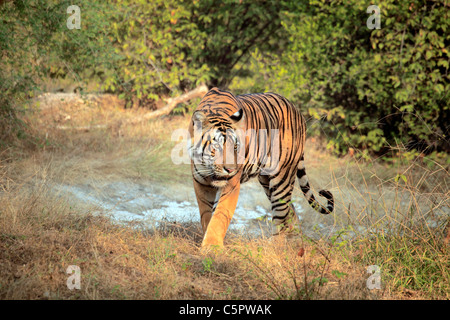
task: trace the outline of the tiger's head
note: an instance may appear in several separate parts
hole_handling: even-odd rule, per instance
[[[191,138],[188,148],[190,156],[192,160],[196,174],[206,182],[215,187],[220,188],[224,187],[232,177],[239,173],[243,163],[245,147],[245,143],[242,138],[242,133],[245,129],[246,117],[244,110],[239,102],[231,93],[214,88],[209,91],[202,100],[196,110],[193,114],[189,129]]]

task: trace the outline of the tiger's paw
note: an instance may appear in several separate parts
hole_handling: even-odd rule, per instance
[[[301,231],[299,227],[293,224],[288,224],[290,225],[281,225],[277,227],[277,232],[272,235],[272,236],[276,237],[280,237],[291,238],[299,236],[301,233]]]
[[[218,234],[209,228],[208,230],[205,234],[204,238],[202,242],[200,251],[203,253],[219,252],[222,251],[223,247],[224,247],[223,240],[224,236],[220,234]]]
[[[222,253],[224,250],[224,246],[223,245],[203,244],[202,245],[200,249],[200,253],[203,255],[214,255]]]

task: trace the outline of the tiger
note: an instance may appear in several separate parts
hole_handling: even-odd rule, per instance
[[[200,248],[222,247],[226,233],[236,208],[241,184],[256,176],[271,204],[272,222],[277,228],[277,234],[292,232],[297,215],[291,201],[295,181],[298,177],[300,187],[309,205],[322,214],[330,214],[334,208],[334,198],[329,190],[320,190],[318,194],[327,200],[326,206],[321,205],[316,199],[311,189],[306,172],[304,161],[304,148],[306,136],[306,121],[296,107],[281,95],[269,92],[238,95],[213,87],[204,96],[193,113],[189,126],[190,137],[188,145],[194,189],[199,209],[201,225],[203,230],[203,239]]]

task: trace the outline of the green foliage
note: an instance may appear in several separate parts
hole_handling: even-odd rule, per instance
[[[67,20],[69,16],[66,9],[74,3],[68,0],[59,1],[53,0],[36,0],[32,1],[18,0],[0,4],[0,147],[10,144],[15,137],[21,138],[25,137],[23,124],[18,120],[17,113],[23,110],[24,102],[36,93],[43,78],[67,78],[80,82],[99,76],[108,72],[115,61],[107,30],[109,15],[112,11],[109,7],[102,3],[92,3],[86,0],[80,0],[75,3],[81,8],[82,16],[81,30],[75,29],[71,30],[67,28]]]
[[[39,10],[32,10],[22,1],[16,2],[3,4],[0,8],[0,54],[1,54],[0,65],[0,140],[2,144],[10,140],[12,136],[16,135],[20,136],[23,132],[18,121],[14,107],[15,101],[22,101],[29,96],[35,85],[35,81],[36,75],[42,70],[36,66],[38,63],[37,58],[46,52],[42,48],[42,44],[46,43],[51,37],[51,30],[55,30],[59,17],[51,14],[43,3],[39,2],[34,5]],[[42,21],[47,21],[49,28],[42,28]],[[30,33],[34,33],[32,37],[28,36]]]
[[[187,21],[192,13],[185,7],[176,5],[176,1],[139,1],[118,0],[110,2],[115,6],[117,11],[115,16],[112,20],[112,28],[114,35],[116,51],[122,58],[121,63],[116,66],[117,73],[107,79],[104,85],[106,89],[115,92],[122,92],[123,96],[129,99],[136,97],[142,100],[146,99],[157,100],[161,92],[170,92],[181,86],[181,82],[200,82],[205,80],[204,75],[207,71],[206,65],[199,68],[187,68],[192,62],[192,58],[183,48],[195,47],[199,46],[201,40],[195,30],[195,26]]]
[[[371,14],[366,12],[369,3],[355,1],[275,1],[207,0],[203,1],[165,0],[144,1],[124,0],[90,1],[19,0],[4,2],[0,7],[0,125],[2,141],[11,136],[23,136],[16,115],[23,101],[32,96],[43,78],[66,78],[78,83],[93,81],[101,84],[102,90],[117,93],[130,104],[136,100],[142,105],[151,104],[162,97],[175,96],[204,82],[208,85],[229,88],[236,93],[270,91],[282,94],[297,104],[310,118],[309,133],[326,135],[329,148],[343,155],[351,148],[362,151],[358,155],[365,157],[402,145],[425,152],[450,151],[449,132],[449,23],[448,1],[414,0],[407,2],[381,1],[377,4],[381,10],[381,29],[370,30],[365,23]],[[80,30],[69,30],[66,26],[68,5],[80,6],[82,22]],[[176,112],[185,113],[189,107],[179,107]]]
[[[160,0],[149,1],[115,0],[109,2],[116,7],[117,13],[114,17],[112,23],[117,53],[124,58],[117,66],[117,74],[108,78],[105,83],[105,89],[119,93],[130,101],[134,96],[141,101],[150,100],[158,100],[161,95],[176,95],[187,89],[191,89],[203,81],[211,86],[227,87],[234,77],[246,71],[236,65],[247,57],[252,49],[259,48],[269,53],[279,47],[279,32],[283,31],[279,12],[289,5],[283,2],[220,1],[216,0],[200,1]]]
[[[407,230],[400,235],[388,235],[383,233],[375,235],[373,239],[366,240],[362,241],[365,248],[364,253],[361,258],[363,263],[379,265],[382,271],[382,282],[388,282],[390,286],[396,289],[400,289],[405,288],[411,290],[424,292],[432,298],[436,296],[448,294],[448,282],[449,276],[448,265],[449,261],[448,256],[448,250],[445,244],[434,234],[434,230],[427,229],[415,230]]]
[[[49,76],[53,78],[68,78],[84,84],[91,80],[93,80],[100,83],[115,73],[115,67],[121,63],[121,56],[116,53],[113,44],[114,39],[110,24],[113,16],[116,16],[116,9],[103,1],[97,1],[79,0],[75,2],[67,0],[60,2],[60,6],[63,12],[63,20],[59,30],[52,35],[53,43],[47,48],[50,58],[46,66],[48,68],[45,76]],[[77,29],[69,30],[66,26],[66,20],[71,15],[66,12],[68,6],[75,4],[80,7],[81,23],[81,29]]]
[[[206,258],[202,260],[203,270],[204,274],[206,272],[212,272],[212,268],[214,261],[214,259],[210,257],[206,257]]]
[[[387,148],[408,143],[412,148],[450,151],[448,124],[450,120],[449,99],[449,32],[450,23],[448,7],[444,1],[421,1],[395,2],[390,0],[377,3],[381,10],[381,29],[369,30],[365,23],[371,14],[365,13],[369,4],[355,0],[351,1],[312,1],[307,5],[299,4],[295,10],[284,13],[283,25],[289,34],[289,45],[280,57],[253,51],[251,67],[261,70],[261,74],[246,82],[240,79],[232,85],[238,89],[246,84],[263,90],[278,91],[300,105],[303,110],[307,110],[313,120],[308,127],[312,132],[325,134],[329,140],[329,148],[344,154],[351,148],[359,148],[372,153],[384,152]]]

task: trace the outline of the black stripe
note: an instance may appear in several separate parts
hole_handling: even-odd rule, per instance
[[[281,174],[283,169],[285,170],[284,174],[280,180],[280,182],[273,186],[272,187],[271,189],[275,191],[274,195],[276,195],[280,193],[278,190],[278,186],[279,188],[283,183],[287,181],[289,176],[291,175],[289,171],[290,168],[286,167],[281,169],[280,170],[277,175],[273,177],[273,179],[277,179]],[[283,189],[284,191],[284,188]]]
[[[280,219],[280,220],[284,219],[288,216],[289,212],[289,210],[285,215],[281,216],[274,216],[273,215],[272,220],[276,219]]]
[[[299,179],[300,179],[304,176],[306,175],[306,171],[304,167],[303,169],[298,169],[296,174]]]
[[[271,209],[274,210],[281,207],[282,206],[288,206],[290,205],[286,202],[278,202],[274,204],[273,203]]]

